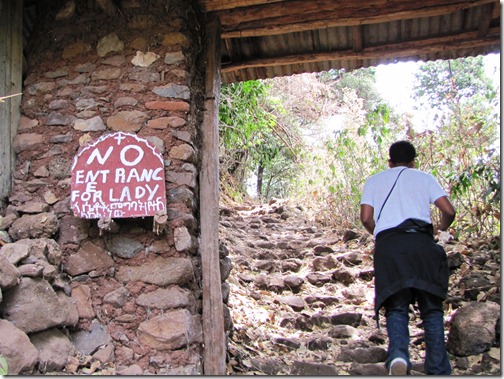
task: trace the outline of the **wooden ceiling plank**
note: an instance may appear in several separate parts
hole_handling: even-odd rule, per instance
[[[232,44],[230,39],[225,39],[221,41],[223,41],[223,44],[227,53],[226,55],[229,56],[236,56],[236,54],[233,48],[233,44]],[[224,61],[223,63],[225,63]]]
[[[393,59],[424,54],[462,49],[467,49],[487,47],[493,47],[500,48],[500,27],[490,28],[487,38],[477,38],[478,31],[473,31],[455,35],[441,36],[427,39],[394,43],[371,47],[364,48],[361,52],[356,52],[352,50],[346,50],[330,52],[320,52],[290,55],[278,57],[258,58],[226,65],[222,67],[222,73],[227,73],[243,69],[259,67],[300,64],[304,64],[310,62],[316,62],[342,60],[373,59],[385,59],[389,58]]]
[[[362,51],[363,47],[363,36],[362,27],[363,26],[359,25],[358,26],[354,26],[352,29],[353,45],[353,51],[358,52],[358,51]]]
[[[484,37],[488,33],[492,19],[493,10],[495,5],[493,4],[488,4],[483,7],[482,8],[482,18],[481,16],[478,32],[478,37]]]
[[[396,0],[384,2],[372,1],[373,6],[366,6],[361,2],[350,2],[338,3],[334,1],[301,1],[297,0],[261,6],[259,11],[257,6],[250,9],[236,9],[217,13],[222,24],[222,38],[231,38],[249,37],[278,34],[331,27],[360,25],[401,20],[412,18],[429,17],[455,12],[460,10],[496,2],[496,0],[447,0],[443,1],[429,0],[413,3]]]

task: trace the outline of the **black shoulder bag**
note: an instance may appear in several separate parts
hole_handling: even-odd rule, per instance
[[[380,209],[378,216],[376,220],[376,222],[378,221],[380,217],[384,206],[388,200],[390,195],[392,192],[398,180],[400,175],[401,175],[403,171],[407,169],[408,168],[405,168],[401,170],[397,176],[394,183],[387,196]]]

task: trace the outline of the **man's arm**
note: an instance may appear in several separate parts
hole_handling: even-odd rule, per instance
[[[453,206],[447,196],[443,196],[438,198],[434,203],[437,208],[441,211],[441,221],[438,227],[439,230],[443,231],[447,230],[454,220],[455,218],[456,212]]]
[[[367,204],[361,204],[360,211],[360,218],[361,222],[367,231],[372,235],[375,228],[375,224],[373,216],[374,214],[374,209],[371,205]]]

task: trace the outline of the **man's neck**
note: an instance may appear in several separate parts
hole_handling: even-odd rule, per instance
[[[398,163],[392,164],[391,163],[390,168],[402,167],[411,168],[413,167],[413,162],[400,162]]]

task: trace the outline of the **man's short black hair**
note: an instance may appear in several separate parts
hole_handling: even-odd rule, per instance
[[[392,144],[389,149],[389,155],[390,159],[393,164],[402,163],[408,163],[414,160],[416,156],[416,151],[414,146],[408,141],[399,141]]]

